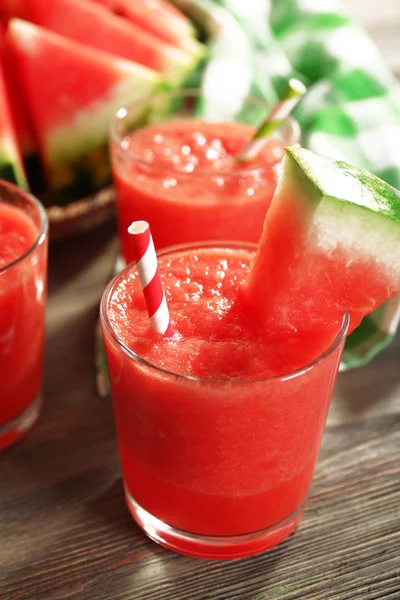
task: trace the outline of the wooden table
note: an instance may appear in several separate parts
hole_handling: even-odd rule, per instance
[[[191,559],[166,551],[147,539],[134,525],[124,505],[110,400],[98,399],[94,389],[93,334],[101,293],[110,275],[117,247],[113,223],[84,238],[56,244],[51,249],[45,393],[45,406],[39,423],[22,442],[0,456],[0,599],[5,600],[203,600],[210,599],[227,600],[367,600],[400,599],[400,338],[367,367],[339,375],[338,381],[305,519],[297,533],[275,550],[250,559],[222,563]],[[376,16],[366,10],[364,0],[352,0],[396,71],[400,73],[400,50],[396,46],[400,23],[398,0],[376,2]]]

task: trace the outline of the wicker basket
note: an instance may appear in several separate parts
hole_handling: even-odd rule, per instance
[[[47,213],[49,221],[50,240],[53,241],[72,237],[90,231],[112,219],[115,213],[115,197],[114,188],[111,186],[102,190],[91,196],[70,203],[64,206],[58,206],[54,205],[47,208]]]

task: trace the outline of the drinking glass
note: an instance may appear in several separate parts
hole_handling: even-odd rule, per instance
[[[0,450],[19,439],[35,422],[40,412],[42,397],[42,384],[47,264],[48,224],[45,210],[39,201],[31,195],[4,181],[0,181],[0,373]],[[16,209],[11,217],[17,221],[25,219],[26,227],[36,230],[34,241],[21,255],[13,256],[11,247],[14,242],[10,217],[4,218],[10,206]],[[16,228],[15,236],[19,235]]]
[[[128,348],[120,338],[109,318],[112,295],[119,284],[129,280],[135,268],[131,263],[109,283],[103,295],[100,312],[110,377],[126,501],[133,518],[150,538],[175,551],[204,558],[236,558],[258,553],[278,544],[295,530],[302,517],[317,458],[350,318],[346,314],[334,340],[320,356],[296,370],[279,376],[247,381],[201,379],[171,372],[149,362]],[[177,252],[197,252],[199,248],[242,248],[252,255],[255,245],[214,243],[182,245],[159,252],[159,257],[170,257]]]
[[[218,113],[203,114],[198,118],[200,95],[197,89],[154,94],[151,98],[120,109],[111,124],[110,137],[110,152],[116,193],[118,226],[123,258],[128,264],[133,258],[127,229],[133,221],[144,220],[150,223],[155,245],[158,249],[176,244],[207,240],[232,240],[258,243],[266,213],[277,184],[277,171],[281,162],[285,147],[300,142],[300,127],[292,118],[286,119],[260,157],[249,164],[233,164],[223,156],[226,148],[230,147],[234,155],[243,144],[243,136],[249,140],[256,124],[260,123],[268,113],[269,107],[263,100],[249,97],[243,103],[241,111],[227,120]],[[135,140],[147,125],[156,127],[145,145],[142,140],[140,156],[135,153],[129,140]],[[165,153],[172,155],[165,162]],[[183,133],[187,127],[191,133]],[[216,160],[215,156],[221,156],[222,160]],[[163,150],[159,150],[160,140]],[[221,138],[224,142],[221,150]]]

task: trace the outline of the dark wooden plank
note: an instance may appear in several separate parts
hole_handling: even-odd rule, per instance
[[[400,497],[399,483],[400,465],[398,460],[400,415],[386,423],[387,431],[384,441],[378,435],[369,440],[363,437],[348,449],[348,438],[356,439],[358,423],[349,424],[343,445],[335,441],[335,453],[330,452],[319,462],[306,519],[298,533],[279,548],[267,554],[242,561],[218,563],[188,559],[163,550],[145,539],[131,523],[123,504],[120,483],[116,478],[116,455],[108,446],[109,431],[103,443],[99,435],[97,448],[104,464],[104,457],[109,456],[109,465],[85,469],[77,475],[58,478],[56,469],[47,468],[48,484],[39,492],[34,477],[32,485],[36,492],[33,496],[27,489],[27,474],[36,462],[32,457],[22,473],[25,492],[9,506],[7,527],[1,531],[11,536],[16,523],[24,528],[29,541],[28,553],[35,547],[35,563],[27,567],[25,539],[20,534],[9,554],[14,583],[4,588],[6,598],[108,598],[123,599],[212,598],[324,598],[323,590],[330,589],[329,598],[390,598],[389,592],[400,590],[400,535],[398,528]],[[58,447],[60,454],[68,453],[86,433],[87,424],[76,419],[77,435]],[[51,462],[54,466],[61,464],[56,451]],[[82,458],[87,465],[87,450],[84,446]],[[327,443],[334,433],[328,428]],[[21,522],[21,504],[25,518]],[[52,506],[49,514],[49,498]]]

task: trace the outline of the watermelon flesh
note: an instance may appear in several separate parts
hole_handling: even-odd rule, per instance
[[[29,9],[27,6],[26,0],[1,0],[0,5],[0,19],[6,22],[12,18],[18,18],[28,20],[30,19]]]
[[[194,38],[194,33],[189,21],[184,21],[185,17],[178,18],[165,7],[165,3],[156,2],[155,0],[115,0],[113,9],[115,13],[129,20],[137,26],[161,39],[165,42],[181,49],[195,56],[204,56],[205,52],[205,47]]]
[[[109,10],[114,11],[115,11],[117,6],[118,0],[92,0],[92,1],[97,3],[108,8]]]
[[[181,50],[170,45],[126,20],[111,13],[107,8],[87,0],[26,0],[32,22],[78,42],[83,43],[92,47],[141,64],[151,69],[162,73],[171,84],[180,84],[186,77],[196,64],[197,59]]]
[[[140,7],[144,7],[147,15],[151,10],[153,16],[152,21],[162,21],[167,22],[173,31],[178,35],[185,37],[195,37],[195,30],[190,20],[177,8],[170,3],[169,0],[125,0],[126,9],[130,6],[135,13]],[[91,0],[99,3],[117,13],[121,10],[121,0]],[[146,20],[143,24],[144,28],[154,32],[157,30],[157,24],[151,24]]]
[[[144,100],[159,86],[162,80],[159,74],[144,67],[78,43],[32,24],[15,19],[10,21],[7,33],[7,38],[32,116],[49,189],[52,193],[51,203],[63,203],[75,198],[81,198],[107,185],[111,181],[107,142],[109,121],[118,109],[129,102]]]
[[[244,300],[261,325],[284,332],[310,332],[328,328],[338,329],[346,312],[350,315],[350,332],[359,325],[363,317],[400,291],[400,192],[374,176],[345,163],[327,158],[301,148],[288,148],[278,186],[266,218],[260,244],[246,283]]]
[[[23,156],[30,156],[36,152],[36,145],[32,126],[22,93],[22,89],[15,71],[11,54],[5,40],[5,27],[0,30],[0,59],[3,66],[6,84],[6,89],[8,97],[8,102],[16,137],[18,141]]]
[[[12,121],[8,95],[3,67],[0,61],[0,178],[16,184],[24,189],[27,189],[27,183],[19,149],[17,143],[17,139]]]

